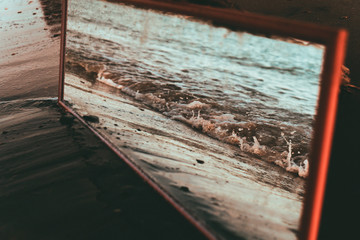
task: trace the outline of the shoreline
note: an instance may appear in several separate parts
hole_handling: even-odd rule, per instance
[[[110,93],[125,95],[133,101],[148,107],[155,112],[174,120],[182,123],[196,131],[219,141],[225,143],[238,147],[241,151],[254,156],[264,161],[272,163],[288,171],[306,179],[309,171],[309,165],[306,141],[306,136],[307,132],[302,129],[298,126],[290,124],[292,128],[286,128],[287,123],[281,123],[278,118],[272,122],[256,121],[252,118],[246,119],[246,114],[244,109],[228,109],[210,98],[207,99],[202,96],[188,92],[179,87],[174,84],[155,84],[150,81],[138,82],[128,79],[121,81],[117,74],[106,71],[103,64],[95,64],[75,60],[67,56],[65,71],[84,80],[80,83],[87,82],[87,86],[103,84],[107,86]],[[167,93],[161,88],[169,89]],[[221,115],[211,115],[217,112]],[[224,111],[214,110],[216,109],[221,109]],[[210,115],[210,108],[213,112]]]
[[[218,141],[194,130],[182,123],[170,119],[124,96],[107,93],[107,91],[116,91],[100,83],[94,85],[73,75],[66,74],[65,99],[80,116],[90,115],[99,117],[99,123],[87,122],[104,137],[117,146],[125,155],[145,172],[171,196],[183,206],[191,214],[209,228],[221,235],[249,237],[255,236],[263,238],[276,232],[280,238],[294,239],[301,212],[303,189],[305,180],[281,169],[276,165],[258,160],[254,161],[236,147]],[[246,223],[242,222],[244,218],[248,219]],[[263,227],[266,221],[268,227]],[[219,228],[226,226],[227,230]]]

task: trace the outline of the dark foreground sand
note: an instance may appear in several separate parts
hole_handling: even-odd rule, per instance
[[[29,4],[29,9],[20,14],[15,13],[17,17],[24,13],[40,18],[32,25],[33,20],[26,19],[18,23],[11,19],[0,27],[0,64],[0,119],[0,239],[202,239],[197,231],[190,225],[100,142],[71,117],[64,117],[52,100],[33,101],[24,99],[38,97],[55,97],[57,93],[59,41],[57,25],[60,1],[43,1],[46,5],[33,15],[36,6]],[[354,239],[358,234],[360,191],[359,185],[360,153],[359,143],[360,129],[360,92],[354,88],[343,88],[340,96],[338,118],[332,155],[319,239]],[[360,27],[359,1],[354,0],[338,1],[308,0],[304,1],[284,0],[267,1],[240,0],[236,1],[224,1],[244,10],[337,26],[350,28],[350,37],[347,64],[352,72],[353,83],[358,85],[360,77],[359,55]],[[28,44],[20,37],[32,35]],[[3,102],[16,99],[23,99],[19,101]],[[31,4],[40,4],[37,0]],[[41,17],[50,25],[45,24]],[[2,7],[1,14],[5,13]]]
[[[123,162],[86,128],[70,115],[61,112],[54,99],[50,100],[27,100],[4,102],[0,102],[0,166],[0,239],[203,239],[202,235],[165,201],[146,184]]]

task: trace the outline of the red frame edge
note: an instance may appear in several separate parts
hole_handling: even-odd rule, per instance
[[[323,108],[319,108],[316,122],[311,154],[311,159],[318,159],[318,161],[313,161],[312,167],[316,169],[310,172],[307,185],[306,196],[304,203],[300,229],[300,239],[316,240],[317,238],[320,225],[323,202],[325,195],[326,184],[334,131],[338,101],[338,97],[340,90],[342,67],[345,56],[346,45],[348,36],[347,31],[340,29],[335,37],[329,44],[326,49],[325,57],[324,70],[321,83],[322,83],[318,104]],[[329,81],[327,85],[323,84],[327,78]],[[316,151],[320,149],[323,151]]]
[[[211,232],[198,221],[194,218],[177,202],[159,186],[145,173],[134,163],[130,160],[123,154],[110,142],[99,133],[90,125],[84,120],[73,110],[64,103],[64,87],[65,65],[65,55],[66,39],[67,17],[68,0],[62,0],[62,21],[61,32],[60,55],[59,82],[58,91],[58,98],[57,103],[59,107],[72,114],[83,124],[89,129],[103,142],[122,160],[136,173],[148,184],[160,195],[167,201],[195,227],[200,232],[207,238],[211,240],[215,240],[216,238]]]
[[[58,93],[58,104],[62,103],[64,99],[64,83],[65,63],[64,65],[65,57],[66,38],[66,34],[67,14],[67,10],[68,2],[67,0],[63,0],[62,3],[62,9],[61,28],[61,33],[60,52],[60,61],[59,74]]]
[[[121,159],[148,184],[159,194],[175,208],[179,212],[208,239],[214,240],[217,238],[209,231],[198,221],[190,214],[175,200],[163,189],[150,177],[139,167],[120,151],[109,141],[99,133],[90,125],[75,112],[74,110],[67,106],[62,102],[58,102],[59,105],[68,112],[69,112],[73,115],[83,124],[89,129],[103,142]]]
[[[221,24],[233,26],[247,30],[258,31],[264,33],[274,33],[275,35],[299,38],[317,43],[324,44],[326,48],[324,62],[323,73],[321,79],[320,93],[318,103],[319,106],[315,125],[310,154],[310,159],[316,159],[319,161],[312,161],[312,166],[307,181],[306,193],[300,222],[299,234],[298,235],[299,239],[306,239],[313,240],[317,239],[320,224],[322,208],[325,190],[336,116],[338,99],[338,94],[340,90],[341,73],[341,69],[345,56],[346,43],[348,35],[346,30],[341,29],[337,29],[284,19],[248,13],[243,13],[239,14],[239,11],[209,7],[183,3],[175,4],[145,0],[112,0],[114,1],[157,10],[168,11],[181,14],[187,14],[203,18],[209,18],[216,21]],[[67,12],[68,0],[62,0],[62,30],[60,51],[60,67],[58,97],[58,105],[75,116],[97,136],[113,151],[156,191],[163,197],[203,234],[210,239],[216,239],[214,235],[195,219],[177,202],[171,197],[137,166],[123,154],[111,143],[88,124],[73,110],[64,103],[64,78]],[[317,151],[317,149],[322,149],[322,151]]]

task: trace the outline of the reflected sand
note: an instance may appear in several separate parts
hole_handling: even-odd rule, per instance
[[[109,87],[101,83],[90,84],[71,74],[66,74],[65,99],[80,116],[94,115],[100,118],[100,123],[89,123],[106,138],[116,145],[119,149],[142,169],[156,182],[201,222],[220,238],[238,237],[266,239],[269,235],[281,239],[295,239],[301,214],[305,180],[281,169],[274,165],[260,160],[256,161],[247,161],[247,155],[241,152],[237,147],[220,142],[195,131],[191,128],[181,123],[172,120],[143,106],[137,102]]]

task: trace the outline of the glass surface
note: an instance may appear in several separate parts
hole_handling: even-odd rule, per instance
[[[311,163],[308,158],[325,47],[296,39],[270,38],[216,26],[190,17],[137,8],[120,4],[97,0],[76,0],[68,2],[68,13],[66,41],[64,101],[70,106],[103,136],[111,142],[193,216],[219,238],[267,239],[271,236],[278,239],[296,239],[302,210],[306,179]]]

